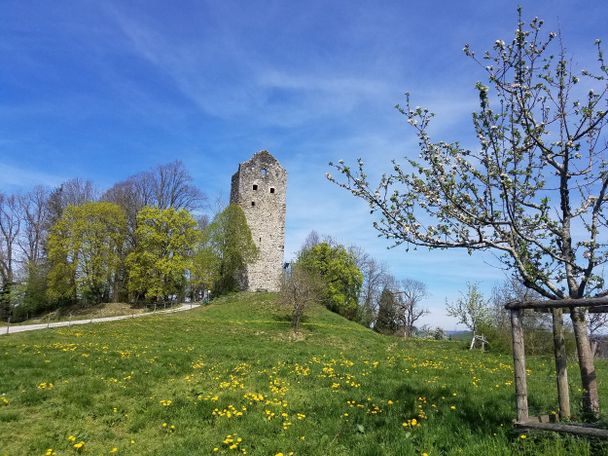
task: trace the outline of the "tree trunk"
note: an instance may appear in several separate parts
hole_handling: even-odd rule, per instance
[[[562,309],[552,309],[553,327],[553,333],[554,351],[556,367],[556,376],[560,419],[570,419],[570,408],[569,391],[567,369],[567,357],[563,332]]]
[[[596,419],[599,418],[600,408],[595,368],[587,329],[586,318],[585,319],[586,310],[582,308],[573,308],[571,311],[571,317],[576,340],[583,391],[583,409],[584,413]]]

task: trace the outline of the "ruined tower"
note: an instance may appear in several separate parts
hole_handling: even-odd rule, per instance
[[[279,291],[284,258],[284,240],[286,205],[286,184],[287,174],[285,170],[273,156],[268,151],[260,151],[252,156],[248,161],[240,164],[237,172],[232,176],[230,202],[239,205],[243,210],[254,241],[259,250],[258,260],[248,266],[243,282],[243,288],[252,291]]]

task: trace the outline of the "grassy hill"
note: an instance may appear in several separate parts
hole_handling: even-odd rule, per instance
[[[273,294],[242,294],[218,300],[206,307],[189,312],[66,329],[12,335],[0,339],[0,455],[88,454],[169,455],[220,454],[279,455],[436,455],[445,454],[504,455],[516,454],[587,455],[608,454],[607,447],[585,440],[549,435],[521,435],[512,431],[513,395],[511,359],[507,356],[466,351],[463,342],[403,341],[377,334],[318,307],[307,318],[301,336],[292,334],[286,312],[275,308]],[[532,357],[529,364],[531,412],[554,410],[555,399],[552,360]],[[607,398],[606,364],[599,365],[601,397]],[[573,403],[580,399],[580,391],[573,386]],[[575,370],[571,369],[572,385],[578,385]]]

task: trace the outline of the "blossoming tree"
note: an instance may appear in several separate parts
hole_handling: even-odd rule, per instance
[[[420,150],[419,159],[407,159],[407,166],[393,160],[393,169],[375,184],[369,181],[362,159],[354,169],[343,162],[333,165],[343,177],[329,179],[370,204],[372,214],[377,215],[373,225],[382,235],[398,244],[444,249],[463,248],[469,251],[492,251],[524,285],[548,299],[579,298],[608,295],[599,268],[608,261],[606,234],[608,223],[606,207],[608,183],[607,139],[603,130],[607,122],[608,74],[600,40],[596,40],[598,69],[594,71],[575,71],[567,57],[558,35],[541,33],[542,21],[536,18],[526,25],[519,10],[518,26],[511,42],[496,41],[491,51],[477,57],[467,44],[464,53],[485,68],[489,84],[476,83],[481,108],[473,116],[473,123],[479,142],[479,148],[469,150],[454,142],[433,142],[428,131],[433,114],[426,109],[411,106],[407,95],[405,107],[397,107],[416,131]],[[599,402],[584,309],[573,309],[570,313],[576,338],[584,393],[584,408],[595,415],[599,412]]]

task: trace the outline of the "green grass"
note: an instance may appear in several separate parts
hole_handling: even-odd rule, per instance
[[[188,312],[104,324],[19,334],[0,338],[0,438],[0,455],[43,455],[50,447],[59,455],[85,454],[102,455],[117,447],[119,455],[187,455],[212,454],[289,455],[438,455],[442,454],[501,455],[519,454],[586,455],[608,454],[608,449],[597,442],[548,434],[527,434],[525,440],[512,430],[513,406],[512,368],[509,356],[466,351],[463,342],[407,341],[381,336],[318,307],[309,315],[299,336],[292,333],[286,313],[275,308],[273,294],[241,294],[218,300],[211,305]],[[528,360],[531,413],[554,411],[556,402],[551,360],[535,357]],[[601,396],[605,404],[607,365],[598,362]],[[581,400],[574,367],[570,372],[574,404]],[[84,442],[82,450],[73,449],[73,443]],[[415,417],[417,426],[402,426]]]

